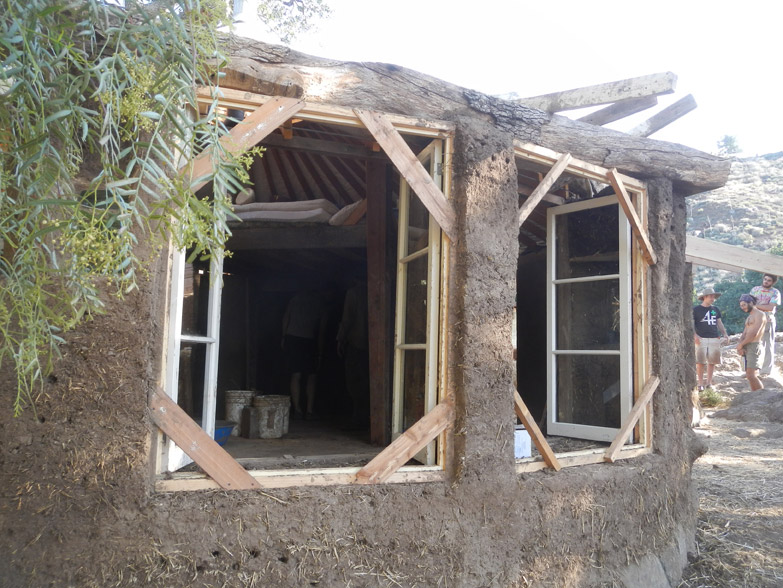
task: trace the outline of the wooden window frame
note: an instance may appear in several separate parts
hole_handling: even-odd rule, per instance
[[[515,157],[549,166],[550,171],[530,197],[531,204],[520,208],[519,222],[520,226],[537,202],[547,197],[546,192],[559,175],[566,172],[575,176],[610,184],[614,187],[620,206],[631,226],[632,234],[630,245],[631,269],[631,347],[631,373],[634,403],[629,412],[624,414],[620,430],[609,447],[568,452],[554,453],[543,435],[534,422],[519,394],[515,391],[515,412],[528,430],[541,456],[515,460],[517,473],[526,473],[549,468],[557,471],[563,468],[628,459],[651,453],[653,449],[652,424],[653,420],[652,397],[659,383],[658,378],[650,373],[651,353],[649,315],[649,266],[658,262],[646,233],[648,205],[646,182],[619,173],[614,169],[607,169],[540,146],[514,140]],[[632,432],[634,442],[626,443]]]
[[[401,116],[322,105],[309,105],[297,100],[277,98],[232,90],[221,90],[220,106],[254,111],[257,120],[227,139],[231,149],[245,148],[257,143],[281,124],[277,119],[294,110],[300,119],[367,128],[377,140],[401,175],[412,187],[441,229],[437,231],[440,250],[437,267],[428,274],[437,277],[437,283],[427,285],[439,291],[440,312],[427,331],[438,334],[433,354],[439,369],[429,379],[437,388],[438,404],[364,467],[248,471],[246,475],[232,467],[227,475],[219,465],[230,459],[233,465],[239,464],[213,441],[209,431],[201,431],[183,411],[171,419],[171,413],[181,411],[164,391],[152,393],[149,407],[152,420],[159,428],[153,444],[155,490],[164,492],[187,490],[273,488],[313,485],[338,485],[356,483],[409,483],[440,482],[446,479],[446,431],[454,422],[453,396],[448,393],[447,352],[448,284],[449,276],[450,242],[456,227],[456,215],[449,201],[454,125],[441,121],[427,121]],[[181,334],[183,252],[170,251],[166,334],[163,381],[167,390],[176,390],[178,374],[174,359],[179,357],[179,344],[189,338]],[[437,186],[406,145],[399,133],[421,136],[439,140],[442,146],[442,184]],[[200,455],[205,465],[194,457],[208,474],[163,471],[170,461],[171,441],[165,440],[164,427],[173,427],[171,437],[179,439],[188,455]],[[420,466],[405,466],[406,461],[438,439],[435,464]],[[202,155],[183,167],[198,188],[205,171]],[[218,339],[197,337],[199,343],[205,342],[217,349]],[[209,91],[199,90],[200,101],[211,102]],[[219,308],[208,317],[219,327]],[[182,427],[175,423],[184,415],[187,419]],[[220,276],[219,261],[211,271]],[[267,114],[257,115],[264,108]]]

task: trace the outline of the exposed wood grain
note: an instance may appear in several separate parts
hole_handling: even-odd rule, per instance
[[[629,135],[641,137],[648,137],[659,130],[697,108],[696,102],[693,96],[689,94],[661,111],[628,132]]]
[[[591,113],[577,119],[578,121],[600,126],[613,122],[655,106],[658,102],[657,96],[646,96],[644,97],[621,101],[610,105]]]
[[[399,171],[444,232],[454,241],[456,234],[456,214],[453,208],[422,164],[418,160],[394,126],[382,115],[376,112],[357,110],[355,112],[378,142]]]
[[[543,459],[548,466],[556,471],[560,470],[562,466],[555,455],[525,404],[518,391],[514,389],[514,408],[516,414],[530,435],[532,440]]]
[[[603,459],[608,462],[614,462],[616,457],[625,441],[643,413],[647,405],[652,398],[660,383],[660,379],[654,375],[646,384],[641,394],[634,405],[626,421],[623,425],[610,446],[606,451]]]
[[[657,258],[654,252],[647,233],[642,224],[631,201],[630,197],[616,169],[611,169],[607,175],[609,180],[614,189],[621,207],[629,221],[633,231],[639,241],[644,257],[648,264],[653,265],[657,262]]]
[[[235,490],[259,489],[260,485],[239,463],[199,427],[192,418],[188,415],[162,391],[157,390],[152,393],[149,403],[149,414],[154,423],[170,438],[223,489]]]
[[[561,155],[545,176],[541,182],[520,208],[518,216],[518,227],[522,225],[538,204],[561,175],[572,158],[569,152]]]
[[[410,459],[432,441],[454,421],[455,413],[453,405],[447,401],[443,401],[404,432],[356,474],[356,483],[364,484],[381,483],[385,481]]]

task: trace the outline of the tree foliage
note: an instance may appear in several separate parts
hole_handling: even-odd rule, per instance
[[[725,135],[717,142],[718,151],[718,155],[724,157],[739,153],[742,151],[735,136]]]
[[[327,17],[331,12],[330,7],[322,0],[260,0],[258,7],[259,18],[264,22],[271,32],[278,36],[283,43],[289,43],[295,35],[310,30],[315,20]]]
[[[222,251],[228,232],[226,220],[230,213],[230,192],[238,188],[237,172],[241,163],[224,151],[218,140],[226,131],[219,119],[216,99],[199,115],[196,90],[199,85],[215,89],[216,71],[225,58],[216,30],[228,19],[224,0],[160,0],[153,3],[127,1],[122,7],[95,0],[0,0],[0,307],[0,365],[14,367],[18,390],[12,406],[16,415],[33,401],[36,383],[43,381],[65,332],[103,308],[106,291],[121,297],[134,289],[143,260],[138,258],[137,238],[161,243],[170,238],[180,247],[190,247],[204,257]],[[210,146],[214,170],[208,178],[193,178],[179,172],[183,157]],[[189,187],[204,179],[213,181],[213,197],[198,198]]]

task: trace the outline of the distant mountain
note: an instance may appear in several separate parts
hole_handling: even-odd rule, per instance
[[[687,234],[724,243],[761,251],[766,251],[775,245],[783,242],[783,151],[772,154],[733,160],[729,178],[725,187],[686,198],[688,215]],[[698,290],[719,281],[739,276],[735,273],[698,266],[693,266],[694,289]]]

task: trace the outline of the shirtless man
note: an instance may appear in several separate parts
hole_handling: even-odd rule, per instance
[[[745,358],[745,365],[746,377],[750,383],[751,391],[759,390],[764,387],[758,376],[758,371],[760,367],[761,351],[759,342],[763,336],[767,320],[767,315],[755,307],[757,300],[753,295],[743,294],[740,298],[739,304],[742,310],[749,315],[745,322],[745,326],[736,348],[739,355]]]

